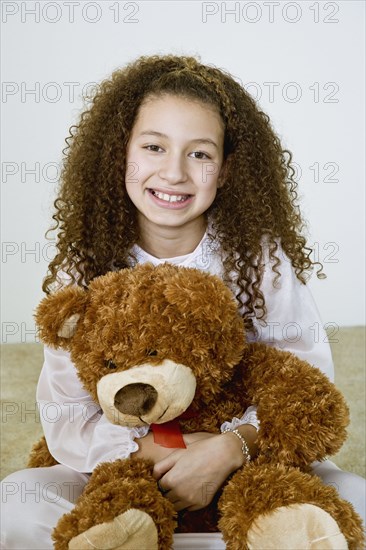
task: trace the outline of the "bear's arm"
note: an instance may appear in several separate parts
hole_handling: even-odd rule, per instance
[[[251,402],[258,407],[257,413],[260,423],[260,429],[258,434],[259,454],[272,461],[290,463],[297,466],[303,466],[337,452],[347,437],[346,428],[349,423],[349,410],[341,393],[319,369],[300,359],[291,353],[258,343],[248,344],[246,352],[238,368],[235,379],[244,385],[245,391]]]

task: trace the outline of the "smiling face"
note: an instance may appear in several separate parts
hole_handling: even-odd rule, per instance
[[[160,97],[150,97],[145,100],[140,109],[132,131],[127,150],[126,190],[138,211],[138,218],[141,234],[154,232],[158,229],[168,229],[177,228],[184,229],[201,228],[205,223],[204,214],[214,201],[219,183],[219,175],[223,162],[224,125],[218,112],[213,106],[181,97],[166,94]]]

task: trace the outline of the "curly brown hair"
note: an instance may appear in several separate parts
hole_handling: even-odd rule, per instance
[[[305,225],[297,205],[297,185],[293,178],[295,171],[291,165],[292,154],[283,148],[271,125],[269,117],[259,109],[254,100],[236,80],[224,70],[200,63],[200,59],[189,56],[143,56],[112,73],[111,77],[101,82],[90,100],[90,106],[84,110],[77,125],[71,126],[66,142],[65,154],[58,197],[54,203],[56,211],[53,217],[56,223],[50,230],[57,230],[57,254],[51,262],[42,289],[49,294],[61,270],[71,276],[71,281],[86,286],[94,277],[104,274],[113,267],[119,269],[132,265],[130,251],[139,238],[136,210],[125,189],[127,144],[140,106],[147,97],[171,94],[194,99],[216,107],[225,125],[224,150],[224,182],[207,214],[212,221],[212,228],[226,258],[224,262],[224,280],[238,285],[237,299],[244,308],[244,318],[247,329],[253,329],[253,316],[263,320],[266,313],[265,300],[260,288],[264,267],[264,238],[268,246],[275,284],[280,276],[279,267],[281,263],[279,243],[292,264],[298,279],[305,284],[315,263],[310,258],[311,252],[302,233]],[[321,264],[317,277],[324,277]],[[235,272],[236,281],[230,280],[229,274]]]

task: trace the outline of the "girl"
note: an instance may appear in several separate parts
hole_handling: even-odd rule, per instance
[[[72,127],[67,143],[61,186],[54,216],[58,230],[58,253],[50,265],[43,289],[48,292],[63,284],[87,285],[96,276],[147,261],[157,264],[166,261],[219,274],[235,293],[250,339],[263,341],[294,353],[318,367],[333,379],[333,366],[330,350],[323,333],[318,343],[313,342],[311,327],[321,321],[306,283],[314,264],[302,233],[303,222],[295,202],[297,198],[290,153],[283,149],[266,116],[240,84],[224,71],[202,64],[194,57],[166,56],[143,57],[112,74],[111,78],[101,83],[89,109],[82,114],[78,126]],[[127,457],[147,457],[155,462],[154,474],[167,498],[173,502],[176,510],[203,508],[227,477],[243,463],[242,441],[228,432],[221,434],[196,433],[184,436],[187,448],[174,450],[158,446],[145,428],[127,428],[111,425],[94,405],[92,414],[84,414],[91,399],[81,386],[67,352],[47,348],[36,394],[49,449],[60,465],[14,473],[2,482],[30,488],[26,499],[22,491],[13,491],[4,504],[2,549],[48,549],[52,547],[51,532],[61,515],[70,510],[97,463]],[[313,464],[313,471],[327,483],[335,485],[343,498],[351,501],[359,513],[364,515],[364,480],[353,474],[343,472],[329,461]],[[246,442],[250,456],[255,457],[258,425],[255,407],[250,407],[241,418],[228,419],[221,428],[237,429]],[[48,421],[44,408],[50,402],[57,403],[62,413],[56,422]],[[187,548],[184,535],[176,535],[175,548]],[[225,547],[211,537],[208,548]],[[210,488],[210,495],[201,493],[202,485]],[[19,512],[22,518],[22,529],[18,525]],[[316,275],[322,277],[321,264]]]

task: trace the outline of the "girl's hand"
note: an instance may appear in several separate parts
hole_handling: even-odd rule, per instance
[[[241,451],[241,444],[237,437],[227,434],[211,434],[201,432],[183,435],[188,448],[176,450],[155,464],[154,471],[154,476],[159,482],[160,487],[164,490],[164,494],[174,505],[176,512],[185,509],[192,511],[206,507],[229,475],[244,463],[244,457]]]
[[[131,458],[142,458],[150,460],[155,464],[168,456],[177,449],[164,447],[154,442],[154,437],[151,431],[147,435],[141,438],[135,439],[135,442],[139,444],[139,449],[135,452],[131,454]],[[198,441],[212,436],[213,434],[205,432],[195,432],[197,433],[183,434],[183,438],[186,446]]]
[[[135,452],[130,455],[131,459],[137,458],[141,458],[145,459],[150,460],[155,464],[162,460],[171,454],[176,449],[172,448],[167,448],[155,443],[153,434],[154,433],[150,432],[145,436],[134,441],[139,444],[139,450]]]
[[[212,434],[214,433],[205,432],[193,432],[195,433],[183,434],[183,438],[185,443],[187,447],[192,444],[202,440],[205,439],[213,437],[214,436],[218,434]]]

